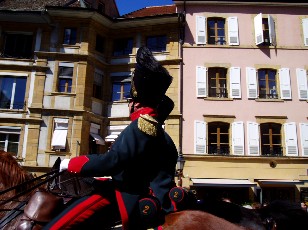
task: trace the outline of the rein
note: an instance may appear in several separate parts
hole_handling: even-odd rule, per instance
[[[19,184],[4,190],[0,191],[0,195],[2,195],[8,192],[18,188],[27,184],[30,183],[34,182],[42,178],[58,172],[58,170],[54,170],[38,177],[36,177],[32,179],[31,179]],[[46,182],[48,182],[47,180]]]
[[[3,191],[1,191],[1,194],[3,194],[16,188],[26,183],[28,183],[31,181],[35,181],[41,178],[51,174],[55,174],[38,183],[30,188],[26,189],[26,190],[19,193],[5,201],[1,202],[0,205],[1,206],[20,197],[21,196],[28,193],[36,188],[37,188],[55,178],[61,175],[64,171],[60,172],[57,171],[59,170],[55,170],[41,176],[30,180],[26,182],[24,182],[18,185],[11,188],[7,189]]]

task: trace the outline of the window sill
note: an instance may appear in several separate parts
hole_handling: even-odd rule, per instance
[[[74,45],[66,44],[62,44],[62,46],[66,48],[78,49],[82,46],[80,45]]]
[[[72,153],[65,151],[61,151],[49,150],[45,150],[45,153],[51,155],[64,155],[65,156],[66,155],[70,155]]]
[[[232,101],[235,99],[231,98],[222,98],[211,97],[207,98],[204,98],[204,100],[209,101]]]
[[[110,104],[128,104],[127,100],[123,100],[119,101],[112,101],[108,103]]]
[[[255,99],[256,102],[284,102],[284,100],[280,99]]]
[[[58,92],[51,92],[50,95],[58,96],[56,95],[61,96],[76,96],[76,93],[72,93]]]

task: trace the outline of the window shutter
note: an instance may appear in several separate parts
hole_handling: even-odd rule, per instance
[[[229,17],[228,20],[228,37],[229,45],[239,45],[238,24],[238,18],[236,17]]]
[[[244,155],[244,126],[243,122],[233,122],[232,125],[232,154],[235,155]]]
[[[302,99],[307,100],[308,98],[308,94],[307,77],[307,73],[305,69],[303,69],[297,68],[296,71],[297,79],[298,89],[298,93],[299,99]]]
[[[248,148],[248,155],[260,155],[259,138],[259,127],[258,123],[252,122],[247,122],[247,126]]]
[[[275,26],[275,22],[272,16],[268,15],[268,19],[269,31],[269,36],[271,45],[276,46],[276,39]]]
[[[230,94],[231,98],[241,98],[241,84],[240,71],[240,67],[231,67],[230,70]]]
[[[194,134],[194,153],[197,154],[206,154],[206,122],[202,121],[194,121],[194,126],[195,130]]]
[[[206,44],[206,17],[202,16],[197,16],[196,19],[196,37],[197,41],[196,44]]]
[[[202,66],[197,66],[196,69],[196,83],[197,97],[206,97],[207,95],[207,68]]]
[[[296,126],[295,122],[290,122],[292,123],[285,123],[284,125],[285,137],[286,151],[286,155],[290,155],[295,156],[293,155],[298,155],[298,151],[297,140]]]
[[[256,69],[251,67],[246,67],[246,78],[247,84],[248,98],[256,98],[258,97],[257,90],[257,80]]]
[[[290,77],[289,68],[281,68],[283,69],[279,69],[279,73],[280,89],[281,99],[291,99],[291,92]]]
[[[303,29],[304,45],[307,46],[308,46],[308,18],[304,18],[306,19],[302,19]]]
[[[254,16],[254,21],[255,37],[255,44],[258,45],[264,42],[263,30],[262,23],[262,13],[258,14],[255,18]]]
[[[302,156],[308,156],[308,123],[301,123],[299,124],[300,126],[300,130],[301,146]]]

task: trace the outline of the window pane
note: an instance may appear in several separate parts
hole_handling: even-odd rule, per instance
[[[9,109],[10,107],[11,100],[12,96],[12,92],[13,84],[15,80],[14,78],[8,77],[2,77],[1,80],[1,84],[0,101],[0,107],[3,108]]]
[[[114,46],[113,55],[116,56],[124,55],[128,55],[132,53],[133,45],[133,39],[131,38],[127,38],[129,39],[118,39],[114,40]]]
[[[97,35],[96,38],[96,47],[95,49],[101,53],[105,52],[104,51],[104,46],[105,42],[103,37],[99,35]]]
[[[147,40],[147,47],[153,52],[159,52],[166,51],[166,46],[167,38],[164,34],[163,36],[156,36],[148,37]]]
[[[62,43],[67,44],[73,45],[76,44],[76,37],[77,33],[76,28],[66,28],[64,31],[64,42]]]
[[[72,77],[73,75],[73,67],[71,67],[59,66],[59,76],[66,77]]]
[[[25,96],[26,88],[26,83],[27,79],[25,78],[16,78],[16,86],[14,100],[13,109],[23,109]]]
[[[31,58],[32,56],[33,35],[21,34],[6,34],[5,39],[4,56],[6,57],[25,58]]]
[[[119,101],[121,97],[121,84],[119,83],[113,83],[112,97],[112,101]]]

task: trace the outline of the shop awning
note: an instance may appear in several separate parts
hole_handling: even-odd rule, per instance
[[[65,149],[66,144],[67,130],[68,129],[55,129],[53,135],[51,145],[54,149]]]
[[[304,184],[304,182],[299,180],[282,179],[258,179],[256,180],[259,184],[264,185],[289,185]]]
[[[90,134],[94,139],[96,142],[96,144],[103,145],[105,145],[105,142],[102,137],[97,134],[91,133]]]
[[[251,182],[247,179],[209,179],[201,178],[203,179],[192,178],[193,186],[213,187],[255,187],[258,185],[255,183]]]

